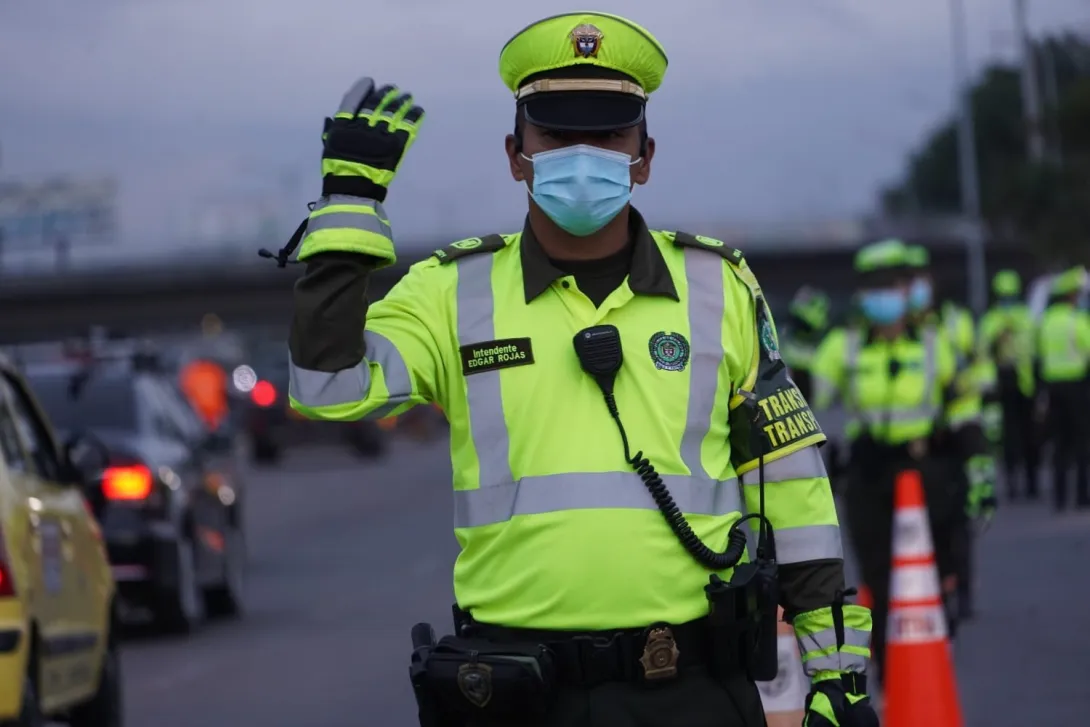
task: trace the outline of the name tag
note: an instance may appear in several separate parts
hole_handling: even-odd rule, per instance
[[[461,346],[460,351],[464,376],[513,367],[533,364],[534,360],[530,338],[512,338],[482,342]]]

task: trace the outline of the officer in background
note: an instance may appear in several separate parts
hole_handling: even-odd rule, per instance
[[[811,383],[810,366],[816,347],[828,332],[829,318],[829,298],[825,293],[809,286],[804,286],[797,291],[791,302],[789,309],[789,319],[782,335],[782,355],[798,388],[805,398],[811,398]]]
[[[943,304],[942,313],[936,313],[934,306],[934,281],[929,250],[920,245],[908,245],[905,258],[911,276],[908,301],[909,324],[946,340],[957,355],[957,388],[962,389],[977,388],[981,396],[980,425],[985,437],[991,445],[984,416],[996,413],[990,398],[985,402],[981,376],[988,376],[986,365],[978,365],[974,348],[972,318],[963,309],[951,303]],[[971,518],[966,518],[956,536],[953,548],[956,556],[957,596],[956,604],[960,618],[967,620],[973,617],[973,571],[974,531]],[[930,456],[949,462],[951,469],[951,481],[959,482],[964,489],[971,485],[966,479],[968,473],[957,441],[949,437],[938,437]],[[995,457],[994,445],[987,450]]]
[[[1021,495],[1031,500],[1038,498],[1039,448],[1037,444],[1034,407],[1035,387],[1035,318],[1022,297],[1022,282],[1017,272],[1010,270],[1001,270],[992,279],[993,306],[981,317],[978,335],[978,357],[992,363],[995,372],[983,371],[984,380],[995,377],[995,390],[1002,412],[1002,446],[1007,495],[1012,501]]]
[[[1067,508],[1070,470],[1075,469],[1075,506],[1081,509],[1090,508],[1090,378],[1090,314],[1075,305],[1088,281],[1085,268],[1078,267],[1067,271],[1056,278],[1051,289],[1051,301],[1042,318],[1038,338],[1039,378],[1048,401],[1047,436],[1053,444],[1053,502],[1056,510],[1061,511]]]
[[[365,305],[368,274],[395,261],[390,225],[381,203],[424,114],[407,93],[363,79],[347,93],[324,133],[323,196],[287,247],[274,257],[285,263],[296,241],[307,271],[296,285],[291,333],[291,406],[309,418],[340,421],[395,414],[423,402],[438,402],[450,420],[455,499],[455,531],[462,549],[454,569],[457,632],[434,643],[414,628],[414,685],[424,724],[656,727],[757,727],[765,722],[752,672],[759,649],[738,650],[754,635],[775,636],[774,623],[755,630],[746,625],[775,611],[775,602],[734,611],[753,584],[778,585],[786,619],[792,620],[812,683],[808,725],[877,725],[862,676],[869,653],[870,611],[846,603],[841,544],[833,499],[817,447],[825,437],[785,370],[762,291],[741,254],[710,238],[650,229],[629,202],[633,186],[648,182],[656,147],[645,118],[646,98],[659,87],[667,66],[665,51],[646,29],[615,15],[585,12],[536,21],[507,42],[500,55],[500,75],[515,99],[515,125],[505,144],[512,178],[527,187],[529,211],[522,231],[459,241],[414,266],[381,301]],[[746,549],[740,511],[759,512],[762,491],[774,533],[779,577],[728,564]]]
[[[889,601],[894,491],[896,476],[907,468],[920,471],[924,483],[936,556],[947,601],[953,635],[957,614],[955,610],[957,547],[966,511],[975,517],[994,505],[989,498],[995,468],[979,426],[980,392],[958,377],[956,356],[947,338],[932,328],[909,323],[909,291],[912,274],[905,245],[899,240],[886,240],[863,247],[856,255],[855,266],[859,281],[861,309],[869,324],[864,328],[833,331],[820,346],[814,360],[815,411],[823,411],[838,400],[844,402],[849,417],[848,436],[851,442],[850,469],[845,499],[849,535],[860,564],[861,573],[874,598],[872,649],[881,674]],[[951,474],[949,460],[940,453],[957,448],[973,487],[969,497]]]

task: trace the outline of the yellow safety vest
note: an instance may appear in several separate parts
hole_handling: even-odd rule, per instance
[[[1069,303],[1054,303],[1045,312],[1040,326],[1038,340],[1041,377],[1045,383],[1054,383],[1080,381],[1086,379],[1090,370],[1090,314],[1077,309]]]
[[[921,326],[915,335],[904,335],[893,341],[867,340],[867,330],[855,328],[834,332],[823,342],[815,359],[814,370],[816,407],[828,406],[837,398],[843,402],[848,418],[845,434],[852,440],[866,433],[880,443],[896,446],[927,437],[940,425],[956,428],[968,423],[978,423],[980,414],[980,390],[969,376],[959,376],[955,352],[947,337],[931,326]],[[891,377],[891,363],[896,360],[896,377]]]
[[[825,437],[793,384],[768,392],[759,370],[779,355],[772,320],[757,317],[764,306],[761,290],[741,255],[714,240],[652,230],[651,235],[674,284],[677,296],[634,294],[627,280],[598,307],[579,291],[574,276],[562,276],[533,298],[525,288],[520,253],[521,233],[461,241],[419,264],[367,313],[365,359],[357,368],[329,374],[292,367],[291,405],[313,418],[348,420],[397,413],[425,400],[439,403],[449,418],[454,482],[455,533],[462,549],[454,568],[454,590],[459,605],[481,622],[546,629],[608,629],[685,622],[707,614],[707,570],[686,554],[624,456],[621,441],[597,384],[580,369],[572,338],[585,327],[609,323],[620,330],[625,361],[616,382],[616,399],[629,439],[655,465],[696,534],[712,548],[723,549],[730,526],[758,504],[757,463],[750,453],[751,432],[739,424],[745,392],[753,392],[766,418],[759,433],[772,451],[765,456],[766,511],[774,526],[779,562],[789,563],[842,557],[836,512],[816,445]]]

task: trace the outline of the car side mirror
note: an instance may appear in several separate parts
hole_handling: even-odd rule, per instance
[[[99,477],[109,464],[109,450],[102,441],[87,432],[73,433],[66,439],[62,447],[63,466],[65,470],[64,479],[69,482],[83,484],[93,481]]]

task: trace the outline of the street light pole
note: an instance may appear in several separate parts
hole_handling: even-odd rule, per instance
[[[1024,116],[1027,136],[1027,148],[1032,162],[1039,163],[1045,160],[1045,142],[1041,120],[1041,97],[1039,86],[1034,45],[1028,30],[1027,15],[1027,0],[1014,0],[1014,16],[1016,41],[1021,61],[1020,74]]]
[[[980,188],[972,105],[972,90],[968,65],[966,22],[964,0],[950,0],[955,97],[958,120],[957,128],[959,173],[962,213],[968,225],[965,241],[966,247],[969,296],[971,308],[978,314],[983,312],[987,303],[986,268],[983,223],[981,217]]]

